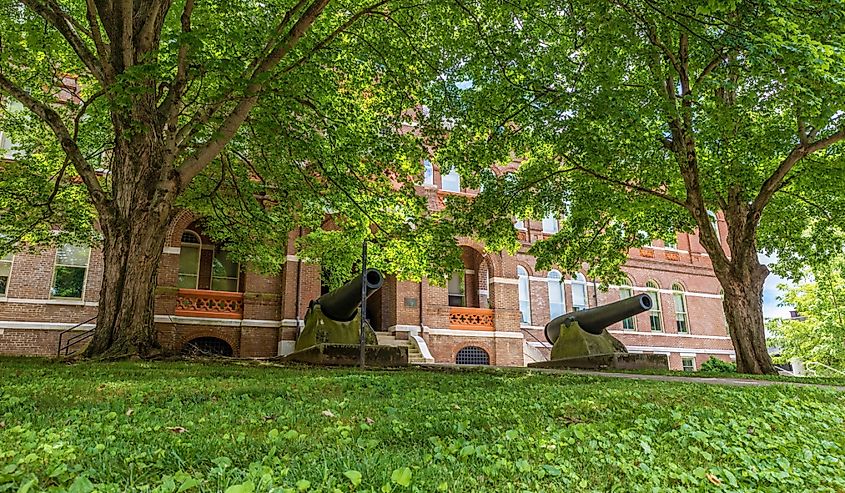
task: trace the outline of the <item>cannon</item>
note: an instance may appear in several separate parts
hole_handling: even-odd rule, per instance
[[[367,269],[363,276],[359,275],[344,285],[310,302],[308,310],[306,314],[304,327],[296,341],[294,350],[299,351],[320,344],[339,344],[358,345],[360,336],[360,315],[359,310],[362,294],[362,283],[366,283],[366,293],[367,299],[384,284],[384,275],[377,269]],[[371,326],[365,321],[366,344],[371,345],[377,344],[377,338]]]
[[[571,312],[557,317],[546,324],[544,331],[546,338],[552,345],[550,361],[533,363],[528,366],[559,368],[557,367],[639,369],[648,368],[659,369],[668,369],[668,358],[664,355],[642,354],[629,354],[624,344],[607,332],[607,327],[633,316],[651,309],[653,304],[652,299],[645,293],[609,304],[585,310]]]

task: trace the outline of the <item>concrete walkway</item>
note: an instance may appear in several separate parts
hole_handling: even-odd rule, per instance
[[[666,375],[644,374],[568,369],[556,369],[517,367],[497,367],[480,365],[476,366],[449,364],[436,364],[414,365],[422,369],[431,370],[465,370],[483,368],[495,369],[495,371],[529,373],[558,374],[639,380],[649,380],[653,381],[715,385],[762,387],[777,385],[782,385],[798,387],[810,387],[845,392],[845,386],[772,380],[718,377],[692,377],[676,375]]]

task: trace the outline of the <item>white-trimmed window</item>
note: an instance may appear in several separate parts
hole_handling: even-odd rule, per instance
[[[556,234],[559,230],[559,225],[558,220],[556,216],[550,214],[543,219],[542,224],[542,229],[543,233],[552,234]]]
[[[56,255],[52,287],[50,293],[51,297],[57,298],[83,299],[91,248],[85,246],[63,245],[57,249]]]
[[[181,237],[181,242],[179,262],[178,288],[197,289],[198,287],[201,253],[202,249],[201,238],[196,232],[189,230],[185,230]]]
[[[573,309],[574,311],[587,309],[588,307],[587,285],[585,276],[580,273],[576,273],[571,285],[572,289]]]
[[[696,371],[695,357],[691,356],[682,356],[681,360],[682,362],[682,370],[685,372],[692,372]]]
[[[565,310],[564,293],[561,273],[556,270],[552,270],[547,274],[548,283],[550,319],[554,319],[564,314]]]
[[[711,227],[714,231],[716,235],[717,240],[721,241],[720,236],[717,215],[711,211],[707,211],[707,213]]]
[[[423,161],[424,171],[424,179],[423,184],[429,186],[434,185],[434,170],[433,165],[430,160],[426,159]]]
[[[226,251],[216,247],[212,263],[211,276],[211,290],[235,292],[239,291],[240,268],[240,264],[231,260]]]
[[[646,284],[646,292],[651,299],[652,303],[652,309],[649,311],[650,327],[652,331],[663,331],[662,320],[662,313],[661,309],[659,287],[655,281],[648,281]]]
[[[672,286],[675,309],[676,327],[678,333],[689,333],[689,324],[687,308],[683,286],[677,283]]]
[[[457,192],[461,192],[461,179],[456,169],[452,169],[449,173],[445,175],[441,175],[441,179],[442,183],[441,187],[443,191]]]
[[[449,306],[462,307],[466,307],[465,284],[465,275],[464,271],[459,271],[452,274],[447,283],[448,301]]]
[[[0,296],[6,296],[10,277],[13,258],[13,254],[9,253],[7,255],[0,257]]]
[[[521,266],[517,266],[518,284],[518,295],[521,318],[521,324],[531,325],[530,289],[529,284],[529,278],[527,270]]]
[[[526,226],[524,220],[520,219],[519,219],[515,221],[514,226],[517,230],[526,230]]]
[[[629,298],[633,296],[633,289],[631,286],[629,280],[629,284],[623,285],[619,287],[620,300]],[[635,317],[628,317],[622,321],[622,326],[623,330],[636,330]]]

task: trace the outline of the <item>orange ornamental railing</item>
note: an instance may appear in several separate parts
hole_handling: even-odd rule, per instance
[[[449,327],[452,329],[467,330],[479,330],[490,331],[494,330],[494,312],[492,309],[460,307],[450,307],[450,323]]]
[[[175,314],[181,316],[239,319],[243,319],[243,293],[207,290],[185,289],[179,288],[177,295]]]

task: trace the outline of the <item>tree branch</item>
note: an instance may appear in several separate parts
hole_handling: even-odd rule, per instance
[[[53,0],[44,0],[44,2],[37,0],[21,0],[25,5],[41,17],[59,31],[88,70],[105,86],[106,80],[102,67],[98,58],[92,53],[76,31],[73,25],[68,22],[66,14],[62,11],[60,6]]]
[[[0,87],[21,103],[42,121],[49,126],[58,139],[62,148],[72,163],[85,184],[95,205],[99,206],[107,200],[93,168],[83,156],[75,140],[58,114],[46,104],[37,100],[0,73]]]
[[[833,144],[845,139],[845,128],[843,128],[823,139],[816,140],[808,145],[801,144],[794,148],[781,162],[778,167],[771,176],[764,181],[759,192],[751,204],[751,210],[754,215],[755,221],[759,219],[763,209],[768,203],[783,181],[796,164],[805,157],[817,151],[822,150]]]

